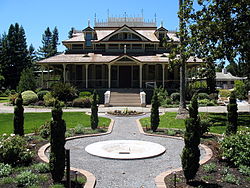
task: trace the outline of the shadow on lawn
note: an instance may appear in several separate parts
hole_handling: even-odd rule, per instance
[[[210,120],[213,124],[213,126],[226,126],[227,122],[227,113],[211,113],[209,116]],[[242,126],[246,126],[249,127],[250,123],[250,113],[248,112],[241,112],[240,114],[239,112],[238,121],[238,125]]]

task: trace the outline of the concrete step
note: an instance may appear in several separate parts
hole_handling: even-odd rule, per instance
[[[140,99],[139,91],[135,92],[129,92],[125,90],[123,91],[116,92],[118,91],[111,92],[110,99],[110,106],[141,106]]]

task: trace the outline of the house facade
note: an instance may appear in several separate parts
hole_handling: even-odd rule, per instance
[[[145,22],[143,17],[110,17],[104,22],[97,22],[95,18],[94,27],[89,26],[80,31],[75,30],[72,38],[62,41],[63,45],[68,49],[64,53],[39,61],[38,64],[42,66],[42,70],[53,70],[62,76],[56,77],[61,81],[70,83],[79,89],[104,88],[102,89],[121,88],[137,88],[141,89],[154,87],[179,88],[179,73],[178,68],[169,70],[169,49],[164,47],[163,43],[168,42],[178,46],[179,40],[175,31],[169,31],[161,25],[158,29],[155,22]],[[51,79],[54,75],[52,74],[47,76],[47,79],[42,79],[43,85],[48,86],[50,82],[55,81],[55,79]],[[198,59],[190,58],[187,65],[193,65],[202,61]]]

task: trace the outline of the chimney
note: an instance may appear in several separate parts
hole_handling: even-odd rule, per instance
[[[227,69],[225,68],[223,68],[222,71],[223,74],[227,74]]]

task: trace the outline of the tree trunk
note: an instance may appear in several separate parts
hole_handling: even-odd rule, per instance
[[[176,119],[186,119],[188,116],[188,112],[186,108],[186,62],[185,58],[183,55],[183,37],[184,33],[183,22],[183,7],[182,9],[183,0],[179,0],[179,9],[180,13],[179,17],[180,41],[181,48],[180,53],[180,62],[181,60],[180,67],[180,103]]]

